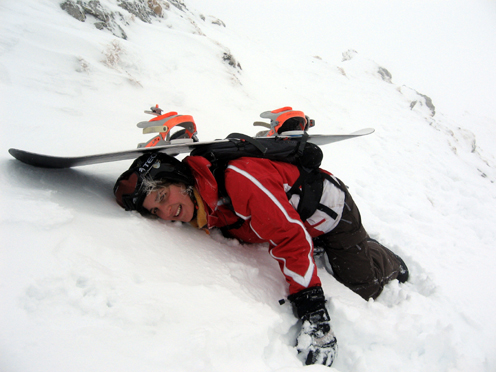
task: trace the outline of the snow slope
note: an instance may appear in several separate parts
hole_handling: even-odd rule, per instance
[[[0,85],[1,89],[0,218],[0,372],[125,371],[269,371],[330,370],[321,366],[303,367],[293,346],[298,327],[289,304],[279,306],[278,300],[287,296],[287,287],[276,263],[267,253],[267,246],[244,246],[213,233],[210,237],[185,225],[148,220],[118,208],[111,191],[116,178],[131,164],[127,161],[63,170],[36,169],[14,161],[6,151],[11,147],[58,155],[76,155],[132,148],[149,138],[139,132],[134,123],[149,119],[142,111],[157,103],[164,109],[194,116],[202,140],[220,138],[233,131],[255,134],[259,112],[290,105],[305,112],[317,121],[313,133],[347,133],[367,126],[377,129],[373,135],[324,147],[324,166],[346,182],[361,209],[364,223],[370,234],[402,256],[410,268],[411,280],[402,286],[393,281],[376,301],[365,302],[320,269],[332,322],[340,347],[334,371],[496,371],[496,323],[494,316],[496,285],[491,275],[496,261],[495,117],[431,111],[419,88],[390,82],[379,64],[359,53],[345,53],[346,61],[326,59],[326,54],[347,52],[327,43],[324,50],[313,53],[289,49],[242,27],[246,18],[264,14],[257,1],[252,8],[223,9],[224,1],[200,2],[172,2],[162,17],[146,23],[117,6],[114,0],[100,0],[102,8],[123,14],[116,19],[128,39],[117,38],[110,30],[97,30],[91,16],[83,23],[68,15],[55,0],[25,0],[0,2]],[[224,27],[211,12],[217,9],[230,15]],[[273,34],[289,41],[292,33],[274,25]],[[236,59],[233,67],[223,59],[230,54]],[[339,3],[333,3],[333,11],[339,12]]]

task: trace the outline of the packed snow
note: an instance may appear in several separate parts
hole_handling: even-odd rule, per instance
[[[0,250],[0,372],[132,371],[358,371],[487,371],[496,371],[496,286],[493,276],[496,259],[496,118],[489,86],[471,92],[437,84],[433,94],[416,84],[412,65],[384,65],[407,31],[402,7],[381,2],[372,14],[387,14],[397,29],[374,27],[389,42],[376,49],[345,45],[330,21],[327,30],[322,13],[364,20],[361,10],[335,1],[265,2],[192,1],[150,1],[162,6],[162,17],[151,17],[150,24],[121,8],[116,0],[100,0],[101,8],[115,13],[115,21],[128,38],[118,37],[119,28],[96,28],[93,15],[80,22],[60,7],[61,0],[0,1],[1,175]],[[124,161],[63,170],[36,169],[14,160],[7,151],[10,147],[54,155],[80,155],[130,149],[152,137],[142,134],[135,124],[151,118],[142,112],[156,103],[166,110],[194,116],[201,141],[222,138],[234,131],[253,135],[259,130],[252,125],[261,112],[291,105],[317,121],[311,133],[348,133],[368,126],[377,129],[373,135],[324,146],[324,167],[345,181],[360,208],[365,227],[371,235],[403,257],[411,272],[406,284],[391,282],[377,300],[365,301],[339,283],[317,262],[340,351],[333,367],[303,366],[293,345],[299,326],[289,303],[278,304],[289,293],[276,261],[271,258],[265,245],[245,246],[214,232],[209,236],[187,225],[147,219],[121,209],[114,201],[112,190],[115,180],[132,162]],[[481,37],[475,43],[487,57],[484,66],[494,68],[494,27],[485,21],[496,15],[493,2],[455,2],[464,6],[459,11],[440,1],[423,9],[434,21],[437,10],[445,28],[463,12],[475,25]],[[481,110],[449,111],[449,105],[435,105],[442,91],[462,104],[464,95],[477,96]],[[314,15],[317,22],[306,40],[295,15],[300,14],[306,28]],[[442,41],[434,34],[423,42],[429,51]],[[454,72],[474,56],[461,56],[450,67]],[[269,20],[278,3],[283,16]],[[473,89],[485,79],[474,73]],[[457,36],[473,24],[466,23],[461,32],[454,21]],[[411,14],[421,17],[422,7]],[[395,69],[404,80],[396,81]]]

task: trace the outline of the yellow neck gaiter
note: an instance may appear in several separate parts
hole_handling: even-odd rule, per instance
[[[200,195],[194,187],[193,191],[196,202],[197,211],[196,212],[196,218],[193,219],[190,223],[193,227],[203,229],[207,231],[206,227],[207,223],[207,218],[205,209],[203,201]]]

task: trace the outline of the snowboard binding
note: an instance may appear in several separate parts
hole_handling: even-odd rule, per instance
[[[196,125],[192,116],[188,115],[180,115],[176,112],[169,112],[165,114],[161,113],[165,110],[161,110],[157,104],[155,107],[151,107],[149,111],[145,111],[145,113],[155,115],[156,117],[148,121],[141,122],[136,125],[140,128],[143,128],[143,134],[154,133],[160,133],[147,142],[138,144],[138,148],[145,148],[172,144],[171,141],[178,142],[181,140],[181,142],[198,142],[197,131]],[[179,128],[184,128],[172,133],[173,129]]]
[[[290,131],[298,131],[301,135],[301,132],[306,132],[311,127],[315,126],[315,121],[307,116],[301,111],[292,110],[292,107],[285,107],[271,111],[265,111],[259,115],[263,118],[270,119],[270,123],[260,121],[254,122],[253,126],[261,126],[270,129],[266,131],[261,131],[257,133],[256,137],[269,137],[276,136],[285,132],[285,134]]]

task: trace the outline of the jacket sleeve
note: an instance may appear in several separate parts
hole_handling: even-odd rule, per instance
[[[261,239],[270,243],[269,251],[272,257],[276,259],[289,285],[290,294],[296,293],[306,288],[321,285],[313,257],[313,241],[296,211],[288,201],[285,191],[283,186],[288,182],[278,170],[278,163],[265,160],[246,158],[242,158],[230,163],[226,171],[226,187],[236,214],[248,223],[253,233]]]

